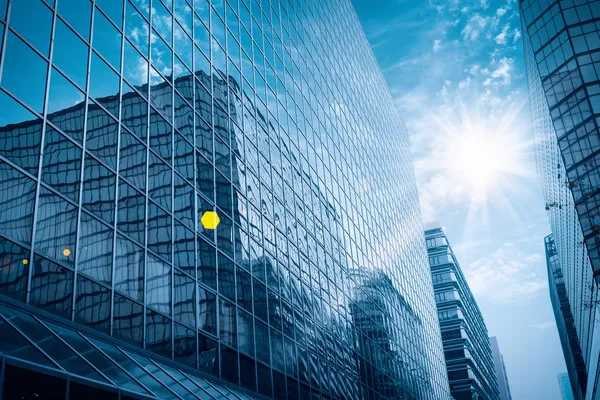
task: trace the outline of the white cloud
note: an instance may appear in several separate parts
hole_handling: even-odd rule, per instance
[[[433,50],[434,52],[438,52],[440,50],[441,46],[441,40],[437,39],[435,39],[433,45]]]
[[[517,42],[521,37],[521,33],[519,29],[518,28],[514,28],[513,33],[513,44]]]
[[[490,75],[483,83],[483,87],[493,86],[491,87],[507,86],[511,84],[512,78],[512,73],[514,69],[514,59],[506,57],[504,57],[498,61],[493,61],[490,65],[495,67],[490,74],[489,69],[481,70],[482,75]]]
[[[495,251],[463,267],[463,271],[474,295],[496,304],[512,304],[521,303],[535,296],[547,287],[546,280],[537,272],[543,269],[544,259],[539,253],[526,254],[514,242],[507,242]]]
[[[488,5],[487,0],[480,0],[480,5],[485,9],[486,9],[489,7],[489,3]]]
[[[531,324],[530,327],[542,331],[553,327],[557,325],[556,324],[554,320],[550,320],[546,321],[534,324]]]
[[[495,42],[498,44],[505,45],[507,42],[507,37],[509,34],[510,25],[506,24],[503,28],[501,32],[495,37]]]
[[[504,16],[502,15],[506,14],[507,10],[506,9],[501,7],[497,9],[496,14],[498,16]]]
[[[489,17],[482,17],[479,13],[475,13],[470,17],[465,26],[461,32],[462,37],[466,41],[473,41],[479,38],[480,35],[483,31],[487,25],[489,21]]]

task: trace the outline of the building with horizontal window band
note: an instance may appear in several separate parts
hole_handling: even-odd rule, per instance
[[[575,398],[600,399],[600,315],[598,289],[600,277],[600,208],[598,204],[599,192],[600,139],[599,135],[600,117],[600,0],[569,1],[528,0],[520,2],[521,19],[538,174],[553,236],[546,239],[547,259],[553,262],[547,266],[550,279],[556,278],[563,300],[553,302],[559,332],[565,327],[560,315],[572,320],[572,337],[561,335],[563,349],[575,352],[565,355]],[[584,365],[576,368],[570,362],[580,358]],[[571,311],[562,308],[566,304]]]
[[[492,351],[485,322],[442,227],[435,222],[426,227],[425,235],[442,338],[448,377],[452,396],[457,400],[491,399],[500,400],[498,385]]]
[[[503,356],[500,349],[497,337],[494,336],[489,338],[494,364],[495,375],[500,397],[500,400],[512,400],[511,392]]]
[[[52,392],[52,398],[72,398],[95,391],[104,398],[450,399],[406,130],[349,1],[323,2],[232,0],[225,1],[185,0],[0,0],[0,322],[8,340],[0,339],[2,394],[13,397]],[[217,229],[205,229],[201,218],[207,210],[219,214]]]

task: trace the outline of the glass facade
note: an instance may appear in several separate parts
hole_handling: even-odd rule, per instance
[[[512,397],[505,365],[503,356],[500,350],[497,338],[495,337],[490,337],[489,339],[493,357],[495,374],[499,392],[500,400],[512,400]]]
[[[452,396],[456,400],[500,400],[500,396],[491,346],[486,325],[443,229],[438,226],[432,226],[425,230],[425,235],[443,345],[448,378]]]
[[[574,397],[572,392],[569,377],[570,376],[566,373],[562,373],[557,375],[557,377],[558,383],[562,398],[562,400],[574,400]]]
[[[578,337],[575,327],[573,314],[571,310],[571,305],[565,285],[564,275],[562,270],[553,237],[550,235],[545,238],[545,249],[550,295],[559,334],[567,367],[571,378],[570,386],[575,389],[570,392],[575,393],[575,398],[579,400],[585,399],[585,394],[588,380],[587,371]]]
[[[600,26],[597,21],[600,16],[600,1],[594,0],[526,0],[520,2],[521,17],[532,121],[536,150],[536,162],[551,227],[557,261],[563,276],[565,293],[569,300],[575,330],[589,379],[583,395],[595,393],[593,399],[600,399],[600,330],[599,326],[600,316],[598,289],[600,262],[598,250],[600,245],[599,170],[600,144],[600,85],[596,71],[600,71]],[[568,360],[573,355],[565,355]]]
[[[349,1],[245,0],[0,0],[0,300],[44,316],[58,317],[69,327],[90,329],[108,341],[139,349],[145,355],[170,365],[206,373],[271,398],[446,399],[450,396],[423,237],[407,133]],[[201,219],[206,211],[216,211],[221,222],[215,230],[204,229]]]

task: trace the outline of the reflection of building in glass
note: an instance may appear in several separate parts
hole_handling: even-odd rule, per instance
[[[574,400],[574,398],[569,377],[569,374],[565,373],[562,373],[557,375],[557,377],[558,383],[562,398],[562,400]]]
[[[305,10],[287,2],[213,2],[178,0],[168,7],[163,0],[93,2],[61,0],[56,10],[41,0],[32,0],[29,9],[10,1],[10,14],[1,9],[0,128],[0,301],[17,305],[24,302],[55,316],[75,338],[79,329],[99,339],[96,346],[115,363],[145,369],[138,378],[156,398],[186,397],[200,381],[188,382],[182,370],[212,374],[216,397],[230,397],[229,383],[272,398],[360,398],[449,399],[449,393],[422,236],[407,134],[348,0],[334,6],[315,1]],[[205,230],[199,220],[206,210],[216,211],[221,221],[216,230]],[[122,391],[122,386],[111,379],[103,388]]]
[[[556,246],[552,235],[545,237],[545,246],[549,285],[550,296],[566,363],[574,390],[571,390],[576,399],[585,399],[585,395],[588,378],[587,371],[580,343],[578,337],[569,297],[565,284],[565,280],[559,257],[556,251]]]
[[[493,357],[495,374],[499,392],[500,400],[512,400],[509,383],[503,356],[499,348],[498,341],[496,337],[489,337]]]
[[[426,230],[425,234],[443,344],[447,370],[452,396],[457,400],[486,399],[500,399],[492,351],[487,334],[487,330],[484,320],[445,234],[442,228],[436,225]]]
[[[575,395],[600,397],[600,315],[598,289],[600,278],[600,188],[599,184],[600,152],[599,130],[600,102],[598,77],[600,73],[599,15],[599,3],[595,0],[549,2],[540,0],[525,0],[520,4],[531,111],[536,148],[537,167],[548,214],[557,259],[556,264],[562,272],[565,293],[569,301],[574,328],[588,378],[586,387],[572,387]],[[583,384],[579,377],[571,376],[571,382]],[[565,359],[572,359],[574,355],[565,354]],[[563,340],[563,349],[567,348]],[[575,368],[568,373],[575,373]]]

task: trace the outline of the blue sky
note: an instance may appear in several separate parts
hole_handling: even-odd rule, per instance
[[[353,0],[367,37],[404,118],[410,134],[424,222],[439,221],[444,227],[484,317],[491,336],[497,336],[504,356],[514,399],[560,399],[556,375],[566,370],[548,293],[543,238],[550,232],[537,180],[517,0]]]

